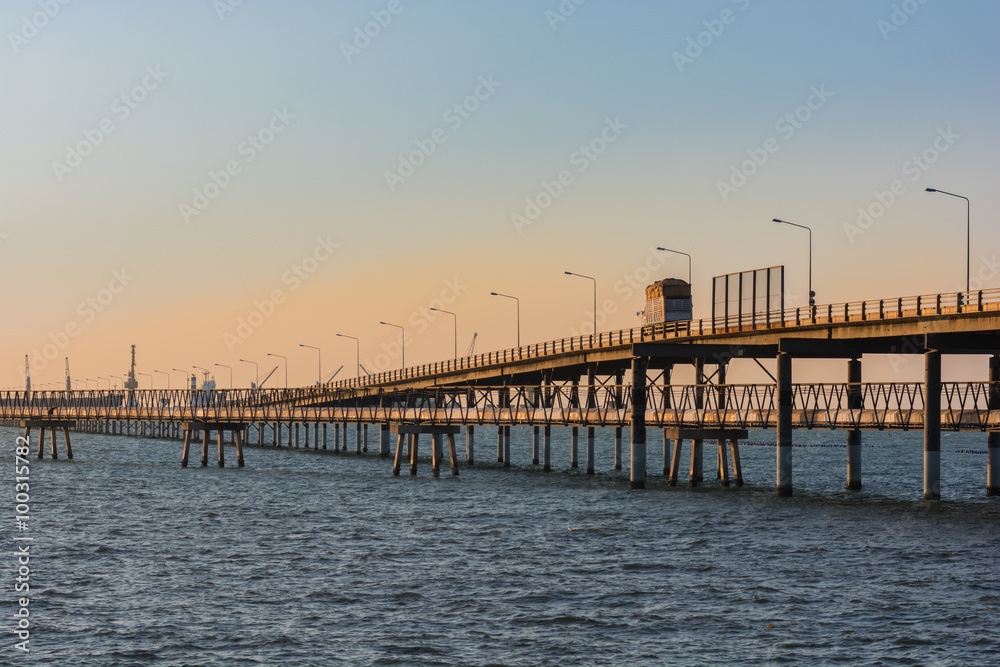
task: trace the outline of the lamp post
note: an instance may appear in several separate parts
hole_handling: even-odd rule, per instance
[[[108,382],[109,384],[108,388],[110,391],[111,387],[111,382],[109,378],[103,376],[99,376],[97,377],[98,383],[98,390],[99,388],[99,380],[104,380]]]
[[[165,375],[167,380],[167,389],[170,390],[170,384],[169,373],[161,371],[155,370],[152,372],[156,373],[160,373]]]
[[[401,329],[401,368],[405,368],[405,330],[402,326],[385,322],[380,320],[380,325],[384,325],[393,327]]]
[[[686,256],[688,259],[688,284],[690,285],[692,281],[692,258],[690,254],[662,247],[657,247],[657,250],[660,251],[668,252]]]
[[[454,322],[454,358],[457,359],[457,315],[453,312],[432,307],[429,310],[448,314],[453,316]]]
[[[358,338],[353,336],[337,333],[336,336],[345,338],[352,339],[356,342],[356,377],[360,379],[360,342]]]
[[[809,236],[809,301],[810,308],[815,307],[815,294],[812,289],[812,243],[811,228],[795,223],[775,218],[772,222],[785,224],[808,230]]]
[[[321,360],[321,353],[320,348],[311,345],[299,344],[300,347],[308,348],[316,350],[318,354],[318,377],[317,386],[322,385]]]
[[[208,373],[209,375],[209,370],[205,368],[200,367],[193,365],[192,368],[200,370],[204,372],[205,374],[205,381],[207,381]]]
[[[971,204],[967,197],[953,193],[933,188],[926,188],[925,191],[933,193],[939,193],[966,200],[967,206],[967,279],[966,292],[970,292],[971,260]]]
[[[173,368],[172,371],[179,372],[183,373],[184,375],[183,389],[188,389],[189,379],[191,375],[189,371]]]
[[[213,364],[216,366],[227,368],[229,370],[230,380],[230,389],[234,388],[233,387],[233,376],[232,367],[230,366],[225,365],[217,363]]]
[[[251,364],[255,365],[255,373],[256,381],[253,383],[255,388],[259,388],[259,366],[257,362],[247,360],[243,359],[239,359],[240,362]]]
[[[511,299],[515,300],[516,304],[517,328],[517,347],[520,348],[520,336],[519,313],[519,299],[516,297],[501,293],[491,292],[490,295],[493,296],[497,296]]]
[[[288,389],[288,366],[287,357],[280,355],[271,353],[267,353],[267,356],[271,356],[280,358],[284,360],[285,370],[285,388]]]
[[[593,281],[593,334],[597,334],[596,314],[597,306],[596,308],[597,300],[597,285],[596,278],[568,271],[564,271],[565,275],[581,277]]]
[[[137,375],[149,377],[150,381],[150,388],[152,391],[153,385],[153,377],[152,375],[147,373],[139,372]]]

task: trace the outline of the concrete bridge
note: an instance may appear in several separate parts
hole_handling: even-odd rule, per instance
[[[646,428],[661,428],[675,442],[671,459],[676,467],[683,439],[692,440],[692,483],[698,483],[703,439],[720,440],[719,462],[723,463],[723,442],[737,440],[753,427],[777,429],[776,488],[781,496],[792,493],[792,432],[794,428],[838,428],[848,431],[848,488],[861,488],[861,431],[868,429],[922,429],[924,433],[924,497],[940,498],[940,429],[988,431],[988,494],[1000,496],[1000,289],[809,307],[673,323],[557,340],[377,374],[317,387],[281,390],[7,392],[0,395],[0,420],[71,423],[94,429],[96,424],[144,424],[167,432],[204,433],[202,461],[206,463],[208,431],[216,430],[222,440],[221,424],[238,433],[255,424],[260,442],[263,424],[271,424],[277,437],[283,424],[313,428],[315,447],[319,445],[319,427],[334,424],[337,441],[340,425],[355,424],[359,435],[364,424],[381,425],[380,454],[387,456],[390,424],[420,425],[433,435],[440,427],[493,425],[498,428],[498,459],[510,465],[502,443],[512,424],[535,427],[534,461],[548,458],[550,426],[561,425],[573,428],[572,461],[577,461],[577,428],[588,428],[588,471],[592,471],[594,427],[616,428],[615,464],[620,468],[620,429],[630,427],[629,472],[632,489],[646,486]],[[921,383],[862,383],[861,360],[864,354],[923,354],[926,379]],[[793,384],[793,358],[845,359],[846,383]],[[991,355],[984,382],[942,383],[942,354]],[[777,360],[772,384],[727,385],[726,371],[735,359],[760,365],[761,358]],[[692,386],[671,384],[672,371],[677,364],[693,364],[696,381]],[[405,435],[414,461],[418,430],[397,429],[397,456]],[[472,431],[468,430],[467,458],[472,459]],[[738,466],[738,449],[732,448],[732,459]],[[439,460],[438,443],[431,458]]]

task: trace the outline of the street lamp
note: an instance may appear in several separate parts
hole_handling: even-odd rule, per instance
[[[318,379],[317,386],[322,385],[321,360],[321,353],[320,348],[309,345],[301,344],[298,346],[316,350],[318,354]]]
[[[284,360],[285,370],[285,388],[288,389],[288,366],[287,357],[277,354],[267,353],[267,356],[271,356],[281,358]]]
[[[971,242],[970,238],[971,234],[971,205],[969,199],[964,196],[941,190],[932,188],[926,188],[925,191],[935,193],[939,193],[944,194],[965,200],[967,204],[967,281],[966,292],[970,292],[971,258]]]
[[[179,372],[183,373],[184,375],[183,389],[188,389],[188,381],[191,375],[189,371],[173,368],[172,371]]]
[[[337,332],[336,336],[341,337],[352,339],[356,342],[356,376],[360,379],[360,343],[359,339],[353,336],[345,335]]]
[[[596,308],[597,298],[597,285],[596,278],[568,271],[564,271],[564,275],[574,276],[588,279],[593,281],[593,301],[594,305],[593,310],[593,334],[597,334],[596,314],[597,306]]]
[[[227,368],[229,370],[230,378],[230,389],[232,389],[233,385],[233,376],[232,367],[230,366],[225,365],[217,363],[213,364],[216,366]]]
[[[239,359],[240,362],[251,364],[255,365],[255,374],[256,380],[254,383],[254,387],[259,389],[259,366],[257,362],[247,360],[243,359]]]
[[[155,370],[152,372],[156,373],[160,373],[165,375],[167,380],[167,390],[170,390],[170,384],[169,373],[161,371]]]
[[[153,377],[152,375],[147,373],[140,372],[136,374],[142,376],[146,376],[150,378],[150,389],[152,390],[153,381]]]
[[[104,380],[108,381],[109,385],[108,388],[110,391],[111,387],[111,382],[109,378],[102,376],[98,376],[97,378],[98,382],[99,380]],[[98,390],[99,388],[99,382],[98,383]]]
[[[492,292],[489,294],[492,296],[497,296],[511,299],[515,300],[516,304],[517,324],[517,347],[520,348],[520,336],[519,313],[519,299],[516,297],[500,293]]]
[[[775,218],[772,222],[785,224],[808,230],[809,236],[809,305],[811,308],[815,306],[815,294],[812,289],[812,243],[811,228],[806,226]]]
[[[657,247],[657,251],[662,251],[669,252],[677,254],[684,255],[688,258],[688,283],[690,286],[692,279],[692,259],[690,254],[662,247]]]
[[[379,324],[393,327],[401,329],[401,368],[405,368],[405,330],[402,326],[385,322],[381,320]]]
[[[432,307],[428,310],[445,313],[453,316],[454,322],[454,358],[457,359],[457,315],[453,312]]]

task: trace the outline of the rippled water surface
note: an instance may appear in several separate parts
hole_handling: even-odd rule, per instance
[[[774,445],[743,446],[744,489],[666,487],[660,474],[659,431],[650,429],[650,489],[629,492],[626,472],[611,469],[611,432],[598,432],[597,476],[569,469],[568,429],[553,429],[553,473],[530,466],[530,429],[513,429],[513,469],[495,465],[495,430],[477,428],[477,466],[435,480],[424,462],[417,477],[390,478],[391,462],[374,456],[248,447],[246,467],[208,468],[180,468],[180,443],[86,434],[74,435],[75,460],[31,462],[32,612],[31,654],[18,656],[11,631],[0,663],[71,665],[328,665],[820,664],[957,665],[1000,664],[1000,499],[985,498],[985,434],[944,434],[942,502],[921,501],[921,435],[865,434],[864,492],[844,492],[846,433],[796,431],[794,498],[774,497]],[[13,501],[7,513],[5,627],[13,628]],[[0,429],[10,491],[16,430]],[[706,448],[706,478],[714,473],[714,451]],[[773,431],[751,436],[773,444]]]

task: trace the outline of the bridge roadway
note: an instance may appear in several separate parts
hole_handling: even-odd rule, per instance
[[[647,367],[663,369],[676,361],[698,359],[724,363],[733,358],[775,358],[780,351],[797,358],[858,358],[865,354],[918,354],[932,348],[946,353],[989,354],[1000,352],[1000,288],[963,293],[951,293],[854,302],[668,323],[555,340],[338,381],[328,385],[331,390],[370,387],[401,390],[453,385],[529,385],[589,376],[614,375],[620,378],[636,356],[650,356]]]

